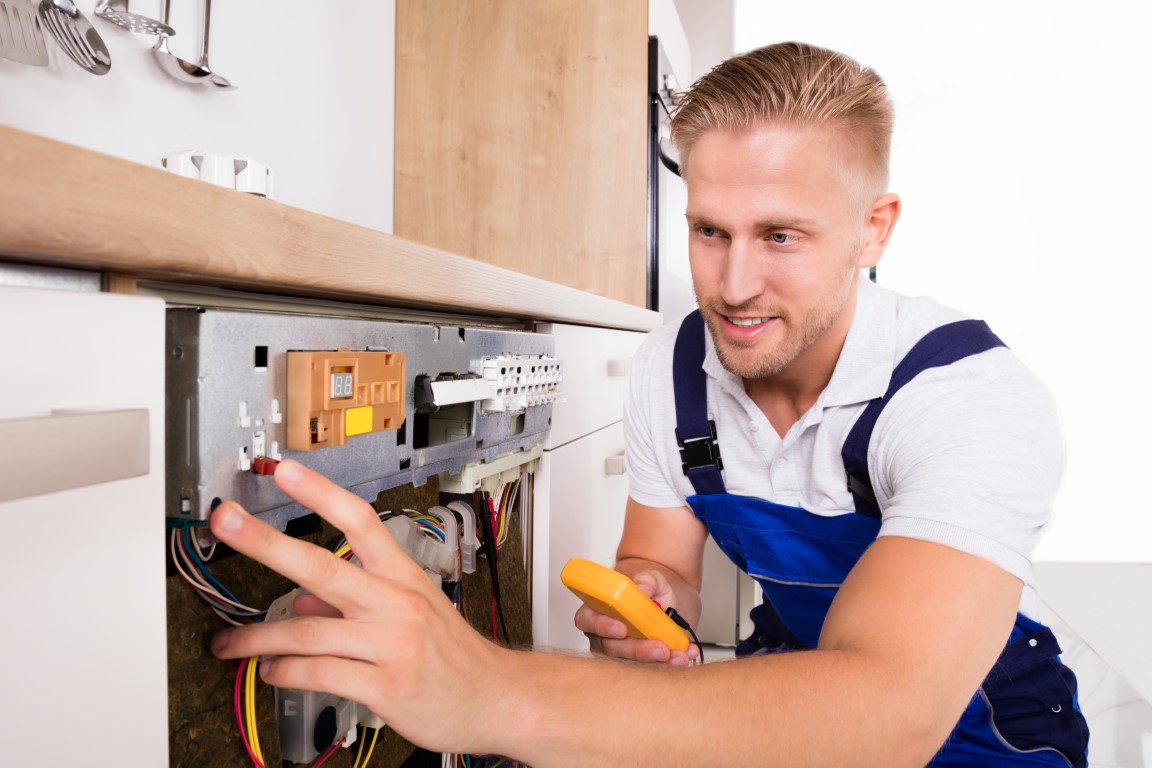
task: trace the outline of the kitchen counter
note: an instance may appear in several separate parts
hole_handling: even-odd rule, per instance
[[[647,331],[661,324],[659,313],[490,265],[339,220],[0,125],[0,259],[100,271],[129,279],[156,280],[316,298],[336,299],[393,307],[452,311],[529,321],[548,321]]]

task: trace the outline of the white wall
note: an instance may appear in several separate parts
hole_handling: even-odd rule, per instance
[[[395,0],[347,0],[335,6],[299,0],[219,2],[213,4],[210,67],[239,87],[231,92],[176,82],[158,68],[150,49],[156,38],[133,33],[94,17],[95,0],[77,0],[77,5],[93,25],[111,52],[112,68],[106,76],[93,76],[77,66],[49,39],[49,67],[27,66],[0,58],[0,123],[149,165],[172,151],[201,150],[212,154],[249,156],[273,168],[277,201],[383,231],[392,231]],[[202,24],[202,0],[174,0],[171,24],[178,33],[168,41],[173,52],[185,60],[199,61]],[[129,10],[158,18],[161,0],[130,0]]]
[[[927,294],[985,320],[1050,385],[1062,412],[1068,449],[1067,474],[1058,498],[1056,523],[1036,554],[1039,560],[1104,561],[1152,561],[1152,504],[1148,488],[1152,415],[1143,407],[1151,347],[1144,333],[1152,261],[1146,222],[1151,208],[1152,151],[1147,58],[1141,49],[1152,18],[1150,5],[1122,0],[1023,2],[942,2],[825,0],[811,3],[736,2],[736,51],[793,38],[841,50],[879,71],[891,85],[897,112],[892,185],[906,205],[890,249],[879,267],[879,282],[908,294]]]

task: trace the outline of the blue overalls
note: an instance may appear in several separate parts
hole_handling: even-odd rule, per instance
[[[982,321],[967,320],[945,325],[925,335],[895,368],[886,394],[868,404],[844,443],[842,453],[856,510],[834,517],[815,515],[800,508],[726,493],[715,426],[707,416],[704,322],[698,311],[685,318],[676,341],[673,369],[677,421],[676,434],[685,473],[697,492],[686,501],[728,557],[762,586],[765,601],[750,612],[756,630],[737,647],[737,655],[815,648],[826,613],[841,583],[879,532],[881,515],[872,490],[867,467],[867,445],[879,414],[894,393],[925,369],[945,365],[1003,344]],[[1006,647],[963,714],[954,732],[929,765],[935,768],[1018,766],[1086,767],[1088,728],[1077,703],[1075,675],[1057,658],[1061,650],[1050,629],[1019,614]]]

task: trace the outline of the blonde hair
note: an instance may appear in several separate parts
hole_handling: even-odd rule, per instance
[[[870,190],[879,195],[887,189],[890,145],[894,116],[886,85],[876,72],[863,66],[846,55],[804,43],[788,42],[771,45],[728,59],[700,78],[681,98],[671,120],[671,140],[679,153],[682,173],[687,166],[693,144],[704,132],[714,129],[737,131],[769,123],[799,126],[825,125],[839,130],[856,147],[868,173]]]

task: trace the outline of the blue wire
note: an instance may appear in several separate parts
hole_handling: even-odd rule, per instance
[[[189,529],[183,529],[181,532],[181,542],[186,552],[199,572],[225,596],[229,599],[235,602],[240,602],[236,596],[222,584],[208,571],[206,566],[197,552],[191,545],[190,540]]]

